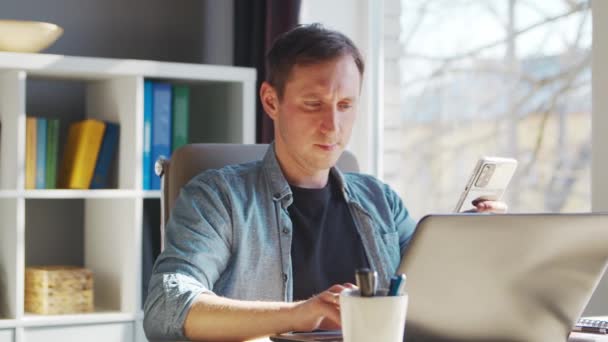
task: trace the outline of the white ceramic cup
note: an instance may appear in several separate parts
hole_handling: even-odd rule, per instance
[[[379,296],[369,297],[361,297],[358,290],[345,290],[340,295],[340,301],[341,321],[343,338],[344,342],[403,342],[408,299],[407,293],[401,296],[385,296],[386,291],[379,291]]]

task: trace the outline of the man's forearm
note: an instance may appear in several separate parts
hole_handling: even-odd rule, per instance
[[[266,336],[276,333],[289,331],[294,329],[292,315],[295,304],[279,302],[263,302],[234,300],[207,294],[201,294],[196,299],[188,312],[184,326],[184,333],[190,340],[219,341],[239,341]]]

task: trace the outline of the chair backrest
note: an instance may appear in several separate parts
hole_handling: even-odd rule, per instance
[[[181,188],[192,178],[205,170],[220,168],[227,165],[249,162],[262,159],[268,147],[266,144],[190,144],[181,147],[173,152],[171,160],[163,160],[158,162],[157,171],[162,178],[161,213],[161,250],[164,246],[164,226]],[[346,172],[359,172],[359,167],[354,155],[348,151],[344,151],[337,163],[339,169]]]

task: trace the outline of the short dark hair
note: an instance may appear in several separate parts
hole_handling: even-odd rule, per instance
[[[349,38],[340,32],[328,29],[317,23],[316,24],[300,25],[289,31],[284,33],[277,38],[268,52],[266,56],[266,81],[274,87],[277,92],[280,100],[284,92],[284,88],[292,70],[295,65],[302,65],[313,64],[330,60],[343,55],[352,55],[360,74],[363,78],[364,68],[364,62],[359,50]]]

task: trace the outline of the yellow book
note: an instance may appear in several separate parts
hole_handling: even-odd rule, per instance
[[[60,182],[60,187],[70,189],[88,189],[90,186],[98,155],[101,145],[106,124],[100,120],[88,119],[70,125],[59,176]]]
[[[26,166],[26,170],[25,189],[36,189],[36,170],[37,166],[36,163],[37,153],[36,155],[37,147],[36,137],[37,135],[37,125],[36,118],[32,117],[26,117],[26,161],[25,159]]]

